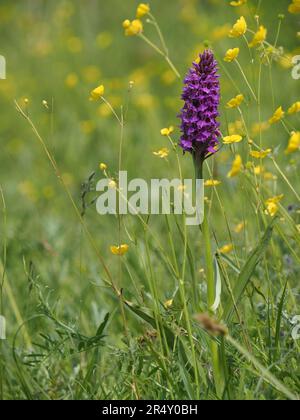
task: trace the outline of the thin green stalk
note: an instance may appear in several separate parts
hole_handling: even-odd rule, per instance
[[[207,300],[208,310],[211,315],[214,315],[214,313],[211,309],[215,301],[215,289],[214,266],[214,262],[211,243],[211,239],[208,219],[207,212],[205,212],[204,219],[202,226],[202,230],[204,242],[205,251],[206,267],[207,289]],[[218,344],[214,340],[210,340],[210,347],[216,391],[219,398],[223,396],[224,382],[223,375],[221,370],[219,352]],[[203,179],[203,162],[200,162],[195,159],[195,167],[196,179]]]
[[[289,399],[292,400],[299,400],[299,397],[294,394],[282,383],[265,367],[252,355],[230,336],[227,336],[227,341],[241,353],[256,369],[265,381],[270,384]]]
[[[3,235],[2,233],[3,241],[3,274],[0,280],[0,316],[4,316],[3,288],[4,287],[6,268],[7,252],[6,233],[7,218],[6,213],[6,205],[4,196],[3,191],[0,184],[0,193],[2,202],[3,212]],[[1,336],[0,339],[0,400],[3,400],[4,384],[4,358],[3,341]]]
[[[186,326],[190,342],[193,360],[195,377],[196,384],[197,394],[200,398],[200,391],[199,374],[198,363],[196,355],[195,346],[193,337],[191,324],[187,304],[187,300],[185,288],[185,273],[186,269],[187,249],[187,227],[186,225],[185,214],[183,218],[184,228],[184,254],[182,272],[182,277],[179,281],[179,288],[183,306],[183,310],[186,323]]]
[[[256,102],[258,101],[257,97],[248,80],[247,77],[244,72],[238,60],[236,59],[235,61],[248,87]]]
[[[158,47],[142,33],[141,32],[138,36],[143,40],[152,48],[159,54],[164,57],[164,58],[175,74],[178,78],[181,78],[181,76],[179,72],[167,54],[164,52]]]

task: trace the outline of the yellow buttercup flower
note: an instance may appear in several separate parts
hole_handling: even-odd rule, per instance
[[[90,100],[92,101],[96,101],[100,99],[104,95],[105,89],[103,85],[100,85],[100,86],[93,90],[90,95]]]
[[[150,12],[150,8],[149,4],[146,4],[143,3],[139,4],[139,5],[137,9],[137,13],[136,15],[138,19],[142,18],[143,17]]]
[[[295,114],[300,112],[300,101],[299,101],[295,103],[289,108],[288,113],[290,115]]]
[[[263,174],[265,172],[265,168],[262,166],[255,166],[254,169],[254,174],[258,176],[259,175]]]
[[[260,26],[259,29],[254,36],[253,40],[251,41],[249,45],[251,48],[256,46],[260,44],[266,40],[267,34],[267,30],[264,26]]]
[[[130,27],[131,23],[132,22],[128,19],[125,20],[125,22],[124,20],[122,25],[124,29],[128,29]]]
[[[273,116],[269,119],[269,123],[272,124],[274,124],[278,122],[285,116],[285,112],[283,111],[282,107],[279,107],[275,112]]]
[[[105,163],[101,163],[100,162],[99,167],[101,171],[106,171],[108,167],[107,166]]]
[[[247,24],[245,19],[243,16],[239,18],[231,30],[229,34],[229,36],[233,38],[237,38],[242,36],[246,33],[247,29]]]
[[[300,12],[300,0],[293,0],[291,4],[290,4],[288,9],[290,13],[295,14],[299,14]]]
[[[108,184],[109,188],[113,189],[117,189],[117,185],[116,181],[115,181],[112,179],[111,179]]]
[[[268,150],[256,151],[251,151],[250,153],[251,157],[258,159],[263,159],[267,157],[272,151],[272,149],[266,149]]]
[[[247,0],[233,0],[235,1],[231,1],[230,5],[234,7],[238,7],[243,5],[246,4]]]
[[[267,207],[266,214],[271,215],[269,216],[274,217],[277,213],[279,209],[279,206],[275,203],[270,203],[266,205],[268,206]]]
[[[131,21],[127,19],[123,23],[123,27],[125,30],[125,35],[128,36],[134,36],[139,34],[143,32],[143,23],[138,19]]]
[[[266,214],[268,214],[272,217],[274,217],[277,213],[279,209],[279,205],[280,201],[284,198],[284,195],[280,195],[271,198],[266,201],[266,208],[267,206]]]
[[[234,232],[238,234],[242,232],[243,231],[245,227],[245,224],[246,223],[243,222],[239,223],[239,224],[235,226],[234,231]]]
[[[118,246],[111,246],[110,249],[112,254],[116,256],[124,256],[129,250],[129,246],[125,244]]]
[[[223,138],[223,142],[226,146],[227,145],[235,143],[238,143],[242,141],[243,137],[239,135],[230,135],[232,136],[227,136]]]
[[[162,159],[166,158],[168,157],[170,152],[168,148],[164,148],[156,152],[153,152],[153,155],[158,157]]]
[[[241,93],[234,98],[230,100],[227,104],[227,108],[237,108],[241,105],[244,100],[244,97]]]
[[[236,155],[234,162],[233,162],[231,171],[227,174],[228,178],[231,178],[236,176],[241,172],[243,164],[242,163],[242,159],[240,155]]]
[[[233,61],[238,57],[240,50],[239,48],[233,48],[235,49],[230,49],[227,51],[225,56],[224,61],[228,62],[232,62]]]
[[[165,308],[168,309],[172,307],[173,303],[173,299],[169,299],[171,300],[167,300],[164,304]]]
[[[290,138],[288,146],[285,152],[286,154],[290,154],[296,152],[300,149],[300,132],[293,132]]]
[[[171,135],[174,131],[174,127],[172,126],[168,127],[170,128],[164,128],[161,130],[161,134],[162,136],[166,136],[166,137]]]
[[[219,252],[223,254],[227,254],[232,252],[234,248],[232,244],[227,244],[229,245],[226,245],[219,249]]]
[[[204,187],[215,187],[221,184],[221,181],[215,180],[207,180],[204,185],[206,186]]]

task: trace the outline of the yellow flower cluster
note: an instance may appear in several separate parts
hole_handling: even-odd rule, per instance
[[[243,16],[239,18],[232,28],[229,33],[229,37],[233,38],[237,38],[242,36],[246,33],[247,29],[247,23],[244,17]]]
[[[243,5],[246,4],[247,0],[235,0],[231,1],[230,5],[234,7],[238,7]]]
[[[232,62],[233,61],[238,57],[240,50],[239,48],[233,48],[235,49],[230,49],[227,51],[225,56],[224,61],[228,62]]]
[[[168,128],[163,128],[161,131],[161,135],[164,136],[168,137],[169,136],[174,132],[174,128],[175,127],[171,126]]]
[[[288,146],[285,152],[286,154],[290,154],[298,151],[299,149],[300,151],[300,133],[299,131],[297,132],[293,132],[290,138]]]
[[[252,48],[258,45],[259,45],[265,41],[267,36],[267,30],[264,26],[260,26],[259,29],[254,36],[253,40],[250,42],[249,46]]]
[[[274,217],[277,213],[279,209],[279,205],[280,201],[284,198],[284,195],[279,195],[281,196],[276,196],[269,199],[265,202],[267,208],[266,213],[272,217]]]
[[[125,35],[128,36],[134,36],[139,34],[143,32],[143,23],[138,19],[131,21],[127,19],[123,23],[123,27],[125,30]]]
[[[227,176],[229,177],[227,178],[232,178],[238,176],[241,171],[243,167],[242,159],[240,155],[236,155],[235,159],[232,165],[232,167],[230,171]]]
[[[170,152],[168,148],[162,148],[162,149],[156,152],[153,152],[153,155],[158,157],[162,159],[164,159],[168,157]]]
[[[233,244],[228,244],[219,249],[219,252],[222,254],[227,254],[231,253],[234,249]]]
[[[100,85],[100,86],[94,89],[90,94],[90,100],[92,101],[96,101],[100,99],[103,97],[105,90],[104,86],[102,85]]]
[[[144,16],[150,13],[150,7],[149,5],[144,3],[140,3],[137,8],[136,15],[136,19],[135,19],[131,21],[127,18],[123,23],[123,27],[125,30],[125,35],[128,36],[134,36],[138,35],[143,32],[143,24],[141,20]]]
[[[143,3],[139,4],[139,5],[137,9],[137,13],[136,15],[138,19],[139,19],[143,17],[149,13],[150,12],[150,8],[149,4],[146,4]]]
[[[204,187],[215,187],[221,184],[221,181],[210,179],[212,180],[207,180],[204,185],[206,186]]]
[[[234,98],[230,100],[227,104],[227,108],[237,108],[241,105],[244,100],[244,97],[241,93]]]
[[[241,142],[243,138],[242,136],[238,135],[233,135],[229,136],[223,138],[223,143],[226,145],[228,145]]]
[[[280,121],[284,118],[285,114],[285,113],[282,108],[283,107],[279,107],[275,112],[273,116],[269,119],[269,123],[272,124],[274,124]]]
[[[125,244],[118,246],[111,246],[110,249],[112,254],[116,256],[124,256],[129,250],[129,246]]]
[[[264,159],[268,156],[269,156],[272,151],[272,149],[266,149],[268,150],[256,151],[251,151],[250,153],[251,157],[255,158],[256,159]]]
[[[288,114],[290,115],[295,114],[300,112],[300,101],[299,101],[295,103],[288,109]]]
[[[290,13],[295,14],[299,14],[300,12],[300,0],[292,0],[292,2],[289,6],[289,9],[288,9]]]

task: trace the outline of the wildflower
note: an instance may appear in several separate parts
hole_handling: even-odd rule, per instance
[[[225,56],[224,61],[228,62],[232,62],[233,61],[238,57],[240,50],[239,48],[233,48],[235,49],[230,49],[227,51]]]
[[[170,152],[168,148],[164,148],[156,152],[153,152],[153,155],[158,157],[162,159],[166,158],[168,157]]]
[[[286,154],[290,154],[295,152],[299,150],[300,148],[300,133],[299,131],[297,132],[292,132],[292,134],[290,138],[288,146],[285,152]]]
[[[268,150],[256,151],[251,151],[250,153],[251,157],[258,159],[263,159],[267,157],[272,151],[272,149],[266,149]]]
[[[111,179],[108,184],[109,188],[113,189],[117,189],[117,185],[116,181],[115,181]]]
[[[246,223],[242,222],[240,223],[234,228],[234,232],[238,234],[242,232],[243,231],[245,227],[245,224]]]
[[[182,98],[185,102],[184,106],[181,111],[180,117],[182,122],[181,127],[182,134],[180,144],[185,152],[191,152],[199,168],[208,154],[215,153],[220,135],[218,117],[219,116],[218,109],[220,102],[220,86],[217,63],[211,50],[206,50],[200,57],[199,65],[195,61],[184,81],[185,85],[183,91]]]
[[[243,137],[239,135],[230,135],[232,136],[227,136],[223,138],[223,142],[226,146],[227,145],[235,143],[238,143],[242,141]]]
[[[280,195],[269,199],[266,201],[266,208],[267,206],[266,214],[271,215],[269,216],[274,217],[277,213],[279,209],[279,205],[280,201],[284,198],[284,195]]]
[[[164,136],[169,136],[174,132],[174,128],[175,127],[171,126],[168,128],[163,128],[161,131],[161,135]]]
[[[233,0],[235,1],[231,1],[230,5],[234,7],[236,7],[246,4],[247,0]]]
[[[269,216],[274,217],[277,213],[279,209],[278,205],[275,203],[270,203],[266,205],[268,206],[267,207],[266,214],[271,215]]]
[[[288,113],[290,115],[295,114],[300,112],[300,101],[299,101],[295,103],[289,108]]]
[[[244,100],[244,97],[241,93],[234,98],[230,100],[227,104],[227,108],[237,108],[241,105]]]
[[[235,177],[241,172],[242,168],[242,159],[240,155],[237,155],[235,158],[234,162],[233,162],[231,171],[227,174],[228,178],[232,178]]]
[[[129,250],[129,246],[125,244],[118,246],[111,246],[110,249],[112,254],[116,256],[124,256]]]
[[[137,9],[137,13],[136,15],[138,19],[142,18],[143,17],[150,12],[150,6],[147,4],[142,3],[140,4],[139,5]]]
[[[227,254],[232,252],[234,248],[232,244],[230,244],[223,246],[220,250],[219,248],[219,252],[223,254]]]
[[[29,99],[27,98],[24,99],[24,104],[27,105],[29,104]]]
[[[107,166],[105,163],[101,163],[100,162],[99,167],[101,171],[106,171],[108,167]]]
[[[260,166],[255,166],[254,169],[254,174],[258,176],[259,175],[263,174],[265,170],[265,168],[264,167],[259,165]]]
[[[46,109],[49,109],[48,102],[45,100],[44,101],[43,99],[42,104]]]
[[[168,309],[172,307],[173,303],[173,299],[169,299],[171,300],[167,300],[164,304],[165,308]]]
[[[231,30],[229,34],[229,36],[233,38],[237,38],[244,35],[246,33],[247,29],[247,24],[245,19],[243,16],[239,18]]]
[[[254,36],[253,40],[249,43],[249,45],[251,48],[256,46],[260,44],[266,40],[267,34],[267,29],[263,26],[261,25],[259,28],[259,29]]]
[[[273,116],[269,119],[269,123],[272,124],[274,124],[278,122],[285,116],[285,112],[283,111],[282,107],[279,107],[275,112]]]
[[[105,89],[103,85],[100,85],[100,86],[96,88],[91,92],[90,97],[90,101],[96,101],[100,99],[104,95]]]
[[[201,324],[203,328],[213,335],[218,336],[226,336],[228,335],[228,331],[227,327],[221,324],[213,319],[207,314],[200,314],[195,317],[197,321]]]
[[[300,12],[300,0],[292,0],[292,3],[290,4],[288,9],[290,13],[295,14],[299,14]]]
[[[140,34],[142,31],[143,33],[143,24],[140,19],[136,19],[132,21],[128,20],[125,20],[123,23],[123,27],[125,30],[125,35],[128,36],[134,36]]]
[[[215,180],[214,180],[210,179],[212,180],[207,180],[204,185],[206,186],[204,187],[215,187],[221,184],[221,181]]]

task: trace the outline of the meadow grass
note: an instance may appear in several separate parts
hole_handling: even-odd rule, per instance
[[[149,14],[142,17],[144,32],[131,37],[124,36],[123,20],[134,18],[137,4],[134,0],[90,1],[85,6],[66,0],[25,1],[14,4],[5,0],[0,5],[0,35],[5,41],[0,52],[7,60],[7,80],[0,80],[1,132],[1,199],[0,314],[6,318],[6,339],[0,339],[0,399],[102,399],[295,400],[299,398],[299,342],[297,335],[299,309],[300,239],[299,146],[287,153],[293,132],[298,133],[299,114],[286,111],[299,99],[299,81],[292,78],[291,58],[299,53],[297,34],[298,16],[287,12],[290,1],[270,2],[248,0],[245,5],[234,7],[222,0],[202,0],[151,1]],[[96,181],[104,177],[114,180],[118,195],[118,172],[127,169],[129,178],[194,178],[193,159],[178,148],[182,81],[193,60],[207,47],[213,49],[220,68],[221,96],[220,116],[222,136],[241,135],[242,142],[222,146],[219,152],[205,162],[203,176],[206,182],[205,221],[201,227],[187,227],[185,215],[147,216],[99,216],[96,211]],[[230,39],[227,34],[240,16],[244,16],[248,25],[247,33]],[[267,38],[252,49],[250,44],[261,24],[268,29]],[[89,102],[89,92],[102,83],[106,89],[97,102]],[[239,47],[238,59],[225,63],[224,57],[228,49]],[[240,93],[245,100],[233,109],[226,104]],[[268,122],[281,105],[285,112],[276,123]],[[123,256],[116,256],[110,247],[129,246]],[[161,128],[175,126],[162,137]]]

